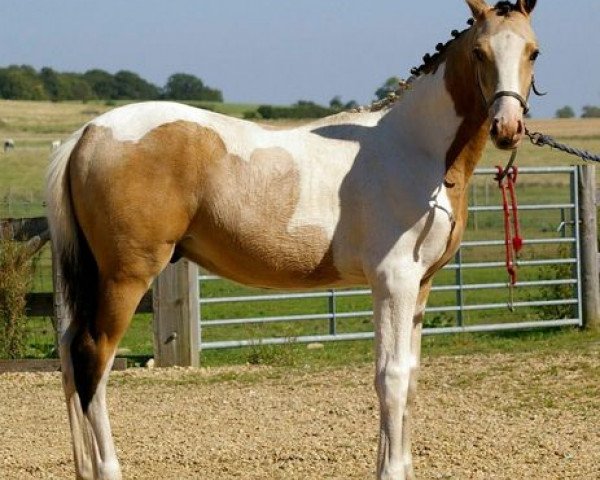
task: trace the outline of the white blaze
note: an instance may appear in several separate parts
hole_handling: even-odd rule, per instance
[[[492,36],[490,40],[490,44],[495,57],[498,71],[498,84],[496,88],[496,92],[503,91],[510,91],[518,93],[525,98],[525,92],[521,91],[520,71],[521,61],[526,44],[525,38],[511,31],[503,31]],[[501,111],[506,118],[519,118],[522,113],[522,107],[519,101],[514,97],[504,96],[495,102],[495,110],[494,112],[497,116]]]

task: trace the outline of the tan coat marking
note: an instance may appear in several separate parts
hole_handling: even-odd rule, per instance
[[[446,56],[452,57],[452,61],[447,61],[445,74],[446,86],[454,101],[456,113],[464,119],[451,146],[446,155],[446,172],[444,182],[452,208],[454,224],[444,254],[428,271],[421,282],[424,283],[435,273],[451,260],[458,249],[467,224],[468,210],[468,183],[485,147],[488,138],[489,126],[487,112],[479,92],[471,87],[474,75],[474,68],[470,54],[472,49],[465,47],[464,43],[472,44],[474,40],[474,30],[472,29],[449,47]]]
[[[269,287],[311,287],[336,283],[341,278],[334,265],[331,243],[323,229],[315,226],[288,227],[301,195],[299,172],[290,153],[282,148],[276,147],[254,150],[248,161],[227,153],[222,141],[214,131],[191,124],[196,131],[192,135],[200,140],[197,146],[199,152],[210,148],[210,154],[199,153],[200,178],[198,211],[180,245],[185,255],[214,272],[246,284]]]
[[[71,174],[74,196],[77,200],[77,216],[103,272],[124,271],[137,276],[150,277],[156,275],[175,244],[185,256],[216,273],[244,283],[269,287],[310,287],[335,283],[340,277],[334,265],[331,242],[320,227],[306,226],[290,229],[288,226],[299,200],[299,174],[291,154],[279,147],[255,150],[247,161],[228,153],[223,141],[215,131],[191,122],[179,121],[159,126],[136,143],[115,141],[107,129],[91,126],[84,135],[72,161]]]

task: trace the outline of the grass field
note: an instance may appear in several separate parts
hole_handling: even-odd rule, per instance
[[[0,101],[0,138],[13,138],[17,147],[12,153],[0,153],[0,218],[42,215],[44,174],[52,140],[65,138],[85,122],[113,107],[100,103],[55,103]],[[277,302],[261,302],[251,305],[231,304],[203,307],[204,317],[212,319],[282,314],[315,313],[326,311],[328,301],[323,300],[291,301],[283,305]],[[544,132],[564,141],[592,151],[600,151],[600,119],[532,120],[528,123],[530,130]],[[260,334],[283,336],[326,333],[328,328],[327,321],[287,323],[268,328],[262,327],[207,328],[203,333],[205,340],[218,340],[232,338],[248,338]],[[521,204],[569,202],[568,175],[558,175],[520,177],[519,198]],[[506,311],[474,312],[466,315],[465,323],[519,321],[568,315],[569,308],[558,310],[522,309],[513,314]],[[561,220],[560,211],[523,212],[521,218],[524,238],[545,238],[557,236],[556,229]],[[137,315],[123,344],[133,355],[150,356],[153,348],[150,315]],[[229,352],[206,352],[206,360],[227,358],[231,361],[247,361],[250,357],[258,362],[281,361],[280,356],[303,347],[291,346],[287,349],[263,347]],[[501,218],[497,212],[489,213],[482,212],[471,216],[465,240],[502,239]],[[526,143],[521,150],[518,161],[521,166],[559,166],[579,163],[576,158],[536,147]],[[50,354],[52,346],[50,322],[46,319],[32,319],[30,356],[44,356]],[[477,176],[473,183],[470,200],[480,205],[499,205],[499,192],[492,178]],[[202,285],[204,296],[241,295],[253,292],[237,285],[220,281]],[[463,281],[467,283],[506,282],[506,274],[502,269],[466,271]],[[465,303],[506,302],[506,289],[465,292]],[[520,269],[521,280],[570,276],[570,267],[563,268],[535,269]],[[501,246],[465,251],[463,261],[499,261],[503,254]],[[539,259],[553,256],[567,256],[572,252],[553,246],[526,247],[522,257]],[[39,291],[50,290],[49,257],[46,251],[40,260],[34,288]],[[557,292],[538,288],[518,291],[516,300],[533,300],[558,294],[572,297],[572,287]],[[369,310],[371,306],[368,296],[338,301],[338,311]],[[210,109],[240,117],[244,111],[255,109],[256,105],[210,104]],[[370,317],[340,322],[339,331],[362,331],[371,329]],[[488,146],[481,166],[490,167],[507,162],[507,155]],[[442,313],[428,316],[428,324],[441,326],[453,324],[456,320],[453,314]],[[429,306],[449,305],[455,301],[455,293],[433,293]],[[327,352],[342,349],[364,351],[370,350],[370,342],[357,342],[350,346],[327,346]],[[437,285],[452,283],[455,279],[454,272],[444,272],[437,277]],[[432,343],[445,341],[431,339]]]

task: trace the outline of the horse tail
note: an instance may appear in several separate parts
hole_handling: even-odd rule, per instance
[[[75,213],[70,185],[69,164],[85,131],[85,127],[76,132],[51,154],[49,168],[46,181],[46,194],[47,214],[54,253],[57,257],[58,263],[61,269],[62,291],[68,316],[71,320],[61,327],[61,333],[65,334],[67,326],[72,322],[79,326],[90,325],[97,309],[98,273],[97,264],[78,222]]]

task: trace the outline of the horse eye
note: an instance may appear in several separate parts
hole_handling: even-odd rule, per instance
[[[530,56],[530,60],[533,62],[534,61],[539,57],[540,53],[540,51],[539,50],[535,50]]]
[[[475,48],[473,51],[473,53],[476,59],[481,62],[485,60],[485,55],[483,51],[479,48]]]

